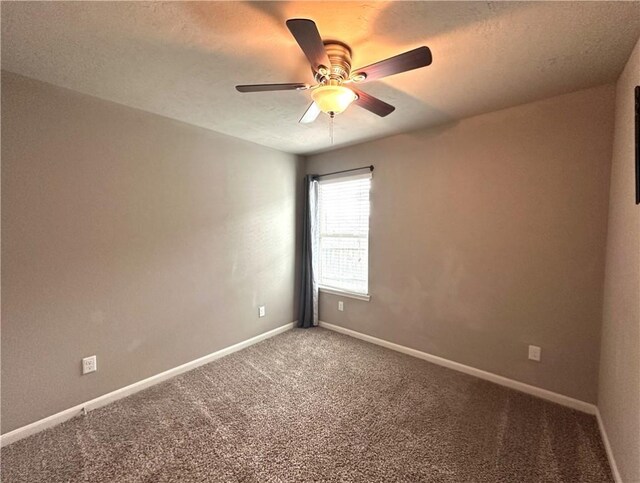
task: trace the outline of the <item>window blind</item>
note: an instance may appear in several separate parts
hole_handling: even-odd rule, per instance
[[[371,173],[320,181],[318,187],[318,196],[319,238],[318,282],[320,286],[342,290],[359,294],[368,294],[368,268],[369,214]]]

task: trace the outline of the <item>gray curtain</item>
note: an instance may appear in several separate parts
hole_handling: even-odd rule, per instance
[[[304,182],[304,202],[301,269],[301,283],[299,295],[299,303],[298,326],[304,328],[318,326],[318,287],[314,276],[315,270],[315,260],[313,254],[317,247],[319,238],[318,234],[317,219],[318,207],[317,203],[318,183],[315,175],[306,175]]]

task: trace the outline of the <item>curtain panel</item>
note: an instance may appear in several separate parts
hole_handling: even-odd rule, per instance
[[[301,281],[299,297],[298,327],[307,328],[318,325],[318,287],[316,277],[317,269],[315,253],[317,253],[319,240],[318,221],[318,183],[316,175],[306,175],[304,182],[304,202],[301,265]]]

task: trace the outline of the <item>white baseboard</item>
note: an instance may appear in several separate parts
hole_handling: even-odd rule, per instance
[[[90,411],[133,394],[149,387],[227,355],[240,350],[293,328],[296,323],[292,322],[241,342],[150,377],[70,408],[9,432],[0,436],[0,446],[3,447],[24,438],[59,424],[81,414],[83,410]]]
[[[612,474],[616,483],[624,483],[619,472],[613,453],[605,427],[599,409],[596,409],[596,416],[600,432],[603,442]]]
[[[347,335],[396,351],[442,366],[464,373],[547,400],[583,412],[594,415],[598,412],[595,405],[544,389],[456,362],[437,356],[371,336],[332,324],[320,321],[319,326]]]

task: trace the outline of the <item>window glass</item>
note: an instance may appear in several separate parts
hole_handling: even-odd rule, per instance
[[[319,275],[318,280],[320,286],[342,290],[359,294],[368,294],[368,267],[369,215],[370,207],[369,198],[371,175],[358,176],[322,181],[318,184],[319,248],[320,254],[318,264]]]

